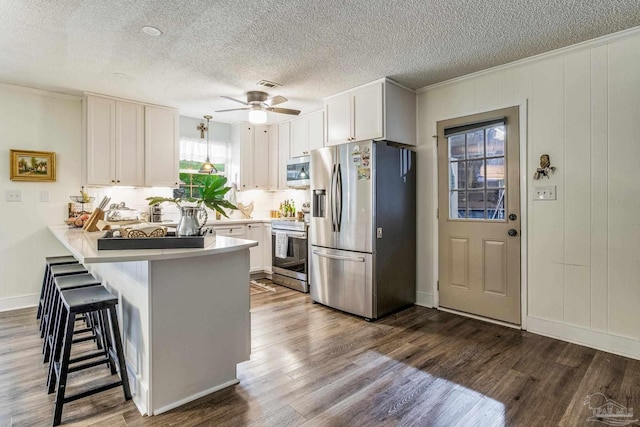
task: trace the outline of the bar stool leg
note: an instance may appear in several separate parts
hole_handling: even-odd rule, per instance
[[[46,286],[49,279],[49,266],[48,264],[45,268],[45,269],[41,291],[38,307],[36,319],[40,319],[42,314],[43,308],[44,295],[46,290]]]
[[[71,349],[73,338],[73,333],[75,320],[75,316],[69,313],[66,317],[65,333],[59,365],[59,373],[57,376],[56,386],[57,394],[56,392],[55,407],[53,421],[53,426],[57,426],[61,423],[62,411],[64,403],[64,399]],[[54,366],[54,372],[55,370],[56,360],[50,365]]]
[[[55,368],[55,363],[60,360],[60,356],[62,345],[61,341],[64,333],[65,322],[68,315],[66,307],[62,303],[61,311],[56,320],[56,324],[54,332],[54,337],[51,352],[51,361],[49,365],[47,381],[48,394],[52,394],[55,390],[55,386],[57,381],[57,376]]]
[[[115,306],[111,306],[109,309],[109,322],[111,326],[111,331],[116,351],[120,373],[120,378],[122,382],[125,400],[131,400],[131,395],[130,388],[124,355],[116,310]]]
[[[100,310],[96,313],[97,315],[100,327],[100,340],[102,343],[102,347],[104,350],[105,357],[108,358],[111,375],[115,375],[117,372],[115,363],[113,357],[111,356],[111,352],[113,349],[111,338],[109,332],[109,326],[107,320],[108,314],[106,310]]]

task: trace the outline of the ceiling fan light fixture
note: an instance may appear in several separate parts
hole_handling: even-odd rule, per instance
[[[249,111],[248,118],[250,123],[255,124],[263,124],[267,122],[267,112],[261,109],[253,109]]]

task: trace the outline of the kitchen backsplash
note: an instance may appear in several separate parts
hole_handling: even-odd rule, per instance
[[[270,191],[254,190],[236,192],[236,202],[247,205],[253,202],[254,207],[251,218],[258,219],[270,219],[270,210],[277,210],[284,200],[293,200],[297,210],[301,208],[302,204],[310,201],[310,195],[309,190],[292,189],[288,190],[271,192]],[[97,197],[94,206],[105,196],[112,198],[110,203],[117,203],[124,202],[128,207],[143,212],[148,212],[149,208],[148,203],[145,199],[152,196],[172,197],[173,189],[164,187],[146,188],[89,188],[85,191],[91,196]],[[178,217],[177,209],[174,204],[166,203],[162,205],[165,220],[177,221]],[[243,219],[242,214],[238,211],[233,211],[229,217],[233,219]]]

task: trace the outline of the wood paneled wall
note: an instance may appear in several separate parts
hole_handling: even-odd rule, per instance
[[[428,306],[433,298],[437,275],[437,178],[434,134],[436,120],[527,102],[527,154],[526,177],[528,225],[527,231],[528,301],[527,309],[529,329],[599,348],[640,358],[640,175],[640,29],[630,31],[421,90],[418,101],[419,138],[418,157],[419,201],[419,240],[418,301]],[[548,153],[557,172],[548,179],[534,181],[532,177],[542,153]],[[533,201],[533,192],[536,185],[557,185],[557,201]]]

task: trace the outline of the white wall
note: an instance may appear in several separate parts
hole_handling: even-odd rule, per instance
[[[640,228],[640,57],[640,30],[636,29],[559,51],[423,89],[418,96],[419,139],[418,158],[419,197],[418,202],[418,302],[428,306],[432,304],[437,276],[437,185],[435,136],[435,122],[440,119],[527,102],[527,158],[525,187],[528,194],[528,258],[527,329],[533,331],[640,359]],[[548,180],[534,181],[532,177],[542,153],[548,153],[557,172]],[[534,185],[557,185],[557,201],[532,202],[532,190]]]
[[[68,195],[79,194],[81,177],[81,98],[0,84],[0,194],[0,311],[8,309],[37,304],[44,268],[44,258],[48,256],[63,255],[68,253],[48,231],[47,226],[53,224],[62,224],[67,215]],[[11,148],[20,149],[56,152],[57,181],[52,183],[14,182],[9,180],[9,152]],[[5,202],[6,190],[19,190],[22,194],[22,202]],[[42,191],[48,192],[50,202],[40,202]]]

